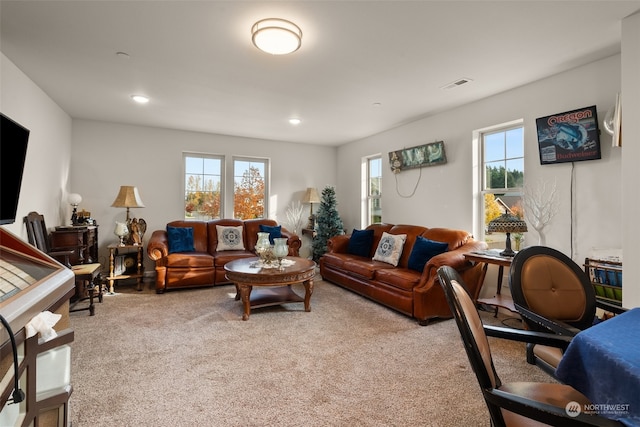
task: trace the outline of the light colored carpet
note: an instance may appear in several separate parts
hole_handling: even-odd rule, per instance
[[[253,310],[249,321],[241,321],[242,303],[234,300],[235,288],[231,286],[174,291],[157,296],[149,283],[141,293],[128,286],[118,287],[116,296],[106,296],[91,318],[84,312],[71,313],[76,342],[72,343],[72,394],[70,416],[73,427],[155,426],[431,426],[490,426],[487,411],[453,320],[441,321],[422,328],[413,320],[330,283],[316,280],[311,312],[305,313],[301,303]],[[551,381],[547,375],[525,362],[523,344],[491,338],[496,368],[504,382],[526,380]],[[493,322],[489,313],[483,313],[484,317]]]

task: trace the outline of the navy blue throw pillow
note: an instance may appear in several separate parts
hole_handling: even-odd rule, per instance
[[[169,253],[182,252],[191,252],[195,251],[194,245],[193,232],[193,227],[177,227],[167,226],[167,230],[169,247]]]
[[[276,226],[270,226],[261,224],[260,223],[259,228],[261,232],[268,232],[269,234],[269,240],[271,244],[274,244],[274,238],[281,238],[282,236],[281,231],[281,227],[280,225]]]
[[[366,257],[369,257],[374,238],[374,230],[359,230],[353,229],[352,235],[351,235],[348,246],[347,251],[350,254]]]
[[[432,241],[421,236],[418,236],[414,245],[408,261],[408,268],[422,273],[427,262],[433,257],[447,251],[448,249],[448,244],[442,242]]]

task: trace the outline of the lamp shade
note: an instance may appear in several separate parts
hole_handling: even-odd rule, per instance
[[[321,200],[317,191],[315,188],[307,188],[307,189],[304,196],[302,200],[302,203],[320,203]]]
[[[145,207],[139,195],[138,190],[135,186],[121,186],[118,194],[111,206],[113,207],[128,208],[140,208]]]
[[[505,251],[500,252],[500,255],[508,257],[513,257],[515,254],[511,247],[510,233],[521,233],[527,231],[527,226],[525,221],[507,212],[506,212],[499,217],[489,222],[487,229],[488,232],[502,232],[506,233]]]
[[[527,232],[527,225],[525,221],[509,213],[505,213],[500,216],[489,222],[488,227],[488,232],[501,232],[510,233]]]
[[[68,203],[73,206],[77,206],[78,205],[82,202],[82,198],[80,194],[76,193],[70,193],[67,198]]]
[[[278,55],[289,54],[299,49],[301,45],[302,32],[300,28],[292,22],[283,19],[275,18],[267,18],[259,21],[254,24],[251,31],[253,44],[259,49],[267,53]]]

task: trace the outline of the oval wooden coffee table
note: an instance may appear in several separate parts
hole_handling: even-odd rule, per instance
[[[284,267],[282,271],[277,268],[263,268],[257,265],[259,259],[256,257],[235,260],[225,264],[226,278],[236,284],[237,291],[236,300],[241,299],[243,304],[244,311],[242,319],[248,321],[252,307],[257,308],[282,304],[292,302],[304,302],[304,308],[306,312],[311,311],[310,304],[310,299],[313,292],[313,280],[316,264],[311,260],[295,257],[289,257],[285,259],[295,262],[291,265]],[[305,290],[304,299],[291,289],[292,284],[303,283]],[[253,287],[260,288],[253,291]]]

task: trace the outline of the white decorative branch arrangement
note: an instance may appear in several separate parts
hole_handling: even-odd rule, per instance
[[[303,207],[300,201],[292,202],[288,205],[286,212],[287,219],[286,223],[288,228],[296,235],[302,230],[303,220]]]
[[[539,245],[545,246],[546,242],[545,230],[553,218],[558,212],[559,208],[558,203],[559,199],[555,178],[552,184],[541,180],[537,181],[533,186],[524,185],[524,193],[525,217],[531,226],[535,229],[539,236]]]

